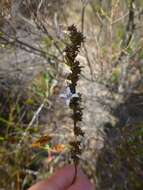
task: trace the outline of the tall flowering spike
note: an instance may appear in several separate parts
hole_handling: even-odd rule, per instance
[[[74,141],[70,142],[71,150],[71,158],[73,159],[75,166],[75,176],[74,180],[76,179],[77,169],[77,165],[79,161],[79,156],[82,152],[81,143],[81,137],[84,137],[84,133],[78,124],[78,122],[82,121],[82,114],[81,99],[81,95],[79,92],[77,95],[76,90],[77,82],[78,82],[82,67],[80,66],[80,62],[76,60],[76,56],[78,55],[82,42],[84,42],[84,37],[82,33],[76,30],[78,29],[73,25],[72,25],[68,27],[70,43],[66,46],[65,51],[65,57],[66,63],[70,68],[71,72],[67,77],[68,80],[70,81],[68,87],[66,88],[69,88],[72,95],[70,99],[69,106],[72,110],[73,114],[72,113],[73,126],[74,124],[73,130],[75,137]]]

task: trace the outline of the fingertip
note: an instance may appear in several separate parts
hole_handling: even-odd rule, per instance
[[[80,190],[78,189],[87,190],[94,190],[94,188],[92,188],[92,184],[83,172],[78,166],[77,171],[77,176],[75,181],[72,185],[75,174],[75,166],[73,165],[67,165],[62,168],[57,170],[54,175],[49,178],[50,179],[44,180],[36,184],[29,189],[27,190],[40,190],[38,189],[46,190],[50,189],[59,190],[68,189],[69,187],[69,190]]]
[[[75,174],[74,167],[73,165],[67,165],[62,168],[58,169],[57,170],[52,176],[45,180],[43,180],[37,183],[28,189],[29,190],[38,190],[40,189],[45,190],[49,189],[60,190],[67,189],[71,184]]]
[[[68,190],[95,190],[94,185],[90,182],[91,181],[87,179],[83,179],[81,180],[77,180],[72,186],[67,189]]]
[[[73,184],[67,189],[70,190],[95,190],[95,187],[94,186],[82,170],[82,168],[81,170],[78,166],[77,172],[77,176],[75,181],[74,184]]]
[[[75,170],[73,165],[67,165],[59,169],[56,169],[58,170],[54,173],[55,174],[48,179],[48,180],[50,184],[54,184],[53,185],[56,189],[61,190],[69,188],[72,183],[75,173]]]

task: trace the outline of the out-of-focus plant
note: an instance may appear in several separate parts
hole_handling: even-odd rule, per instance
[[[26,189],[37,174],[33,172],[37,172],[41,162],[46,156],[50,162],[51,157],[51,153],[57,154],[64,150],[64,148],[62,145],[58,144],[53,147],[50,144],[51,135],[47,133],[44,135],[40,135],[40,131],[43,125],[39,122],[39,118],[42,111],[47,108],[51,105],[49,99],[55,92],[56,81],[53,75],[49,71],[45,71],[40,73],[29,85],[26,90],[17,91],[14,93],[11,91],[6,89],[0,92],[1,96],[0,101],[0,156],[0,177],[1,179],[0,186],[5,189]],[[6,177],[8,183],[5,183]],[[36,137],[37,140],[35,140],[35,135]]]
[[[105,139],[106,144],[105,145],[98,157],[97,162],[97,189],[120,189],[118,190],[122,189],[129,190],[127,189],[135,190],[133,189],[141,190],[143,186],[143,179],[142,181],[143,175],[142,173],[143,167],[143,125],[142,123],[138,124],[137,124],[126,126],[120,129],[118,129],[114,127],[110,129],[109,130],[107,134],[107,139]],[[113,142],[112,141],[110,136],[113,132],[115,134]]]

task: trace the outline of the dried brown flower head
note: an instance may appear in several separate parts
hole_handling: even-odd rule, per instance
[[[75,166],[75,177],[73,181],[74,181],[76,177],[77,167],[79,160],[79,156],[82,152],[81,143],[81,137],[84,137],[84,133],[78,124],[78,122],[82,121],[82,110],[83,108],[81,106],[81,95],[80,93],[76,93],[76,89],[77,83],[78,82],[82,67],[80,66],[80,62],[76,60],[76,58],[79,52],[82,42],[84,42],[84,37],[82,33],[76,30],[78,29],[73,25],[72,25],[68,27],[70,43],[66,46],[65,51],[66,64],[70,67],[71,71],[71,72],[67,77],[67,78],[70,82],[68,87],[70,90],[70,94],[74,94],[71,97],[69,105],[73,112],[72,117],[74,125],[73,131],[74,131],[75,138],[74,140],[70,142],[71,150],[71,158],[73,159]]]

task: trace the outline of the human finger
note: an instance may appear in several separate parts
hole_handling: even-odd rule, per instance
[[[55,174],[48,179],[46,180],[41,181],[34,185],[29,189],[27,190],[64,190],[70,187],[71,184],[73,180],[75,173],[75,171],[74,166],[70,165],[68,165],[60,169],[56,172],[55,173]]]
[[[95,190],[95,187],[94,186],[83,172],[80,170],[77,175],[77,177],[74,184],[73,184],[66,190]]]

